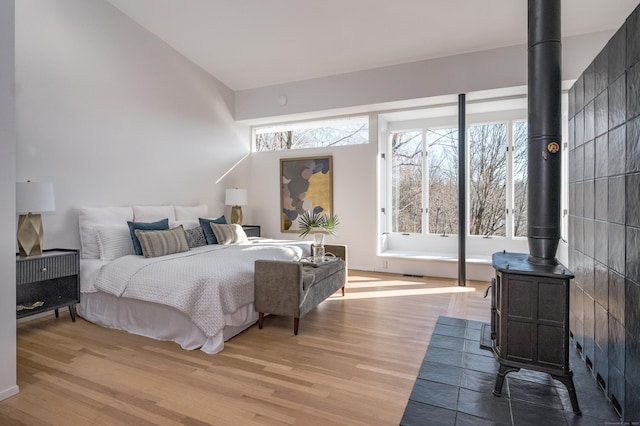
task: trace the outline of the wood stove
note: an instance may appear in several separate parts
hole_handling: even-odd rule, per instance
[[[548,373],[567,387],[574,413],[581,414],[569,365],[569,284],[574,275],[555,258],[560,236],[561,142],[561,59],[560,0],[528,0],[528,228],[529,254],[500,252],[493,255],[493,266],[497,273],[492,285],[492,307],[491,324],[483,327],[480,347],[491,350],[500,365],[493,393],[500,397],[505,376],[522,368]]]
[[[547,373],[565,385],[568,390],[573,410],[576,414],[580,413],[571,371],[569,365],[569,284],[574,275],[560,263],[553,265],[541,265],[532,263],[527,254],[500,252],[493,255],[492,264],[496,271],[496,276],[491,285],[492,302],[491,325],[483,325],[481,347],[491,350],[500,365],[493,393],[500,397],[505,377],[508,373],[518,371],[523,368]]]

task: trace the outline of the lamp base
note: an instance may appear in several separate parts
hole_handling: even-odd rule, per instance
[[[237,224],[242,225],[242,218],[243,220],[241,206],[232,206],[231,211],[231,223],[233,224]]]
[[[17,238],[19,249],[20,256],[27,256],[42,255],[42,241],[43,231],[41,215],[29,213],[25,215],[23,214],[19,216],[17,232]]]

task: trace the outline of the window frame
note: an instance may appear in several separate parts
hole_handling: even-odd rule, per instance
[[[506,181],[505,214],[505,236],[494,236],[486,237],[469,233],[469,211],[471,204],[470,173],[467,174],[465,183],[466,187],[467,223],[467,238],[498,239],[518,239],[523,240],[527,237],[519,237],[514,235],[514,209],[515,191],[513,174],[514,166],[514,138],[513,131],[515,122],[527,122],[526,117],[522,117],[499,120],[480,120],[468,122],[465,130],[467,134],[467,142],[465,147],[467,171],[470,169],[470,143],[469,132],[471,127],[487,125],[504,124],[506,133],[505,150],[506,171],[507,175]],[[436,126],[426,126],[422,128],[410,127],[399,127],[388,131],[386,135],[386,154],[390,160],[387,169],[389,176],[387,194],[392,186],[392,172],[393,162],[391,144],[392,137],[394,133],[422,132],[422,152],[425,160],[422,164],[423,171],[422,190],[423,196],[421,233],[410,233],[399,231],[393,231],[393,222],[392,199],[388,197],[384,206],[390,217],[386,231],[390,234],[410,234],[436,236],[441,236],[440,232],[432,232],[429,225],[429,153],[427,141],[428,131],[446,129],[455,127],[444,125]],[[457,232],[446,235],[457,236]]]
[[[492,253],[504,250],[518,252],[526,252],[528,248],[527,236],[515,236],[513,222],[515,216],[514,203],[513,154],[515,141],[513,133],[516,121],[528,121],[525,96],[518,96],[518,102],[512,102],[505,109],[501,103],[497,108],[480,109],[476,106],[481,102],[475,102],[467,107],[466,129],[477,124],[500,122],[508,122],[507,137],[508,150],[506,154],[508,168],[507,197],[505,209],[509,206],[508,214],[505,214],[508,228],[506,236],[493,236],[489,238],[469,235],[469,227],[467,222],[466,248],[467,258],[489,260]],[[378,254],[387,257],[410,258],[417,255],[436,260],[457,259],[458,241],[457,229],[443,238],[441,234],[431,233],[411,234],[392,232],[390,204],[382,186],[379,189],[381,210],[380,221],[380,238]],[[381,167],[380,183],[390,182],[391,177],[390,170],[391,159],[390,142],[390,133],[421,128],[457,128],[457,115],[452,106],[447,105],[447,114],[437,112],[424,114],[422,118],[416,118],[416,113],[409,114],[407,120],[397,114],[381,115],[381,120],[384,124],[384,132],[379,132],[381,157],[390,159],[382,162]],[[469,173],[467,172],[466,192],[467,196],[467,211],[470,207]],[[466,148],[467,167],[469,167],[468,142]]]
[[[509,190],[513,187],[513,179],[509,172],[513,170],[511,160],[514,156],[509,156],[512,139],[510,136],[513,127],[512,124],[514,120],[496,120],[468,123],[465,130],[466,134],[466,144],[465,148],[466,154],[466,168],[467,172],[465,184],[466,186],[466,194],[467,198],[466,203],[467,210],[466,215],[466,223],[467,237],[478,237],[486,239],[497,238],[505,238],[510,239],[508,230],[509,217],[509,213],[512,209],[512,205],[508,201],[513,198],[513,192]],[[486,236],[470,233],[470,211],[472,203],[471,178],[471,154],[470,149],[471,145],[470,128],[478,126],[500,125],[501,124],[505,125],[505,133],[506,137],[505,144],[505,171],[506,175],[505,188],[505,232],[505,236],[496,235]]]
[[[371,118],[371,114],[365,113],[360,114],[355,114],[325,117],[318,117],[310,119],[295,121],[275,122],[262,125],[256,125],[251,127],[251,149],[253,153],[274,152],[285,152],[314,149],[330,149],[348,146],[366,145],[371,143],[371,128],[373,123]],[[350,120],[361,120],[366,123],[367,128],[362,130],[366,132],[366,142],[360,143],[332,145],[310,146],[304,146],[281,149],[258,150],[257,141],[257,136],[262,133],[271,133],[282,132],[290,130],[311,129],[315,128],[330,127],[331,123],[345,122]]]

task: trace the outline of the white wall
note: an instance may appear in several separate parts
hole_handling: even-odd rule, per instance
[[[352,111],[373,111],[372,117],[377,117],[376,112],[415,106],[428,102],[424,98],[527,85],[527,46],[521,45],[485,51],[286,84],[236,92],[236,118],[253,124],[305,118],[315,111],[316,115],[330,115]],[[281,234],[278,210],[279,201],[278,182],[279,158],[332,154],[334,166],[334,208],[341,218],[342,225],[335,240],[349,245],[350,267],[366,270],[374,270],[430,276],[457,277],[457,265],[452,262],[409,260],[375,256],[379,233],[377,223],[379,208],[377,198],[378,187],[376,169],[379,160],[376,129],[372,129],[370,144],[366,146],[270,153],[256,153],[252,155],[252,185],[250,210],[265,234],[272,237],[297,238],[297,234]],[[567,38],[563,42],[563,79],[576,78],[592,60],[613,33],[609,31]],[[467,279],[487,280],[495,273],[489,264],[467,264]],[[288,101],[285,106],[278,103],[278,97],[283,94],[287,96]],[[437,251],[437,247],[430,247],[429,252]],[[526,252],[526,241],[520,244]]]
[[[361,145],[288,152],[267,152],[253,153],[251,161],[251,171],[252,183],[249,199],[252,216],[257,224],[262,226],[262,234],[271,238],[299,239],[298,233],[280,233],[280,184],[279,175],[281,158],[333,155],[333,209],[340,219],[340,225],[335,236],[327,237],[326,243],[349,243],[349,267],[357,269],[371,269],[376,255],[376,232],[361,232],[376,227],[376,199],[375,184],[376,174],[375,161],[368,160],[374,158],[377,150],[376,144],[373,142],[366,145]]]
[[[222,176],[249,153],[249,128],[233,121],[234,96],[232,91],[103,0],[22,0],[16,4],[17,162],[17,180],[50,181],[54,183],[57,211],[43,216],[44,247],[79,247],[76,207],[141,204],[209,204],[211,214],[229,213],[224,204],[224,188],[249,185],[248,158],[221,181]]]
[[[0,197],[1,201],[0,206],[0,400],[10,397],[18,392],[16,370],[16,329],[15,299],[16,286],[15,247],[16,243],[15,210],[16,137],[15,132],[14,85],[14,0],[0,0]]]
[[[436,96],[527,85],[527,45],[507,47],[355,72],[279,85],[244,90],[236,92],[235,116],[237,120],[259,120],[270,117],[356,107],[369,106],[368,111],[405,107],[401,102]],[[563,80],[570,80],[578,77],[612,36],[613,30],[583,35],[563,38]],[[287,95],[287,105],[280,105],[278,101],[280,95]]]

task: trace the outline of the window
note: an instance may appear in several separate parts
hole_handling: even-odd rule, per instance
[[[391,154],[390,204],[392,233],[413,234],[428,234],[444,236],[458,233],[458,129],[454,127],[426,128],[389,132],[389,147]],[[473,123],[467,127],[467,222],[468,235],[487,238],[494,237],[525,237],[527,232],[527,122],[522,120],[506,120],[501,122]]]
[[[459,154],[458,101],[452,97],[438,99],[421,108],[385,112],[378,115],[380,134],[380,192],[380,231],[379,248],[381,255],[427,259],[457,259],[459,245],[459,188],[461,183],[465,187],[466,233],[464,237],[467,259],[480,262],[489,261],[492,253],[504,250],[524,253],[528,248],[527,234],[528,186],[528,145],[527,97],[517,88],[507,96],[490,97],[477,93],[466,104],[466,145],[463,152]],[[466,165],[466,182],[458,183],[460,154],[464,154]],[[567,156],[563,154],[562,181],[566,183]],[[568,194],[564,184],[561,207],[566,209]],[[561,232],[566,235],[567,213],[565,209]],[[566,115],[564,111],[563,134],[565,140],[567,130]]]
[[[392,163],[392,226],[393,232],[410,233],[422,233],[422,192],[423,170],[423,156],[422,131],[418,132],[401,132],[393,133],[391,137]]]
[[[468,131],[469,172],[470,209],[468,213],[469,225],[469,235],[486,236],[506,236],[506,200],[507,160],[506,155],[507,141],[506,124],[502,123],[471,126]]]
[[[514,222],[513,227],[513,234],[517,237],[526,237],[527,233],[527,188],[528,168],[527,170],[528,124],[526,121],[517,121],[513,123],[513,187],[514,196],[513,217]]]
[[[458,128],[443,128],[441,129],[427,129],[427,134],[428,179],[429,197],[428,217],[429,223],[429,232],[441,235],[453,234],[458,233]]]
[[[255,128],[255,151],[274,151],[295,149],[312,148],[365,144],[369,143],[369,119],[367,115],[334,119],[309,121],[299,123]]]

